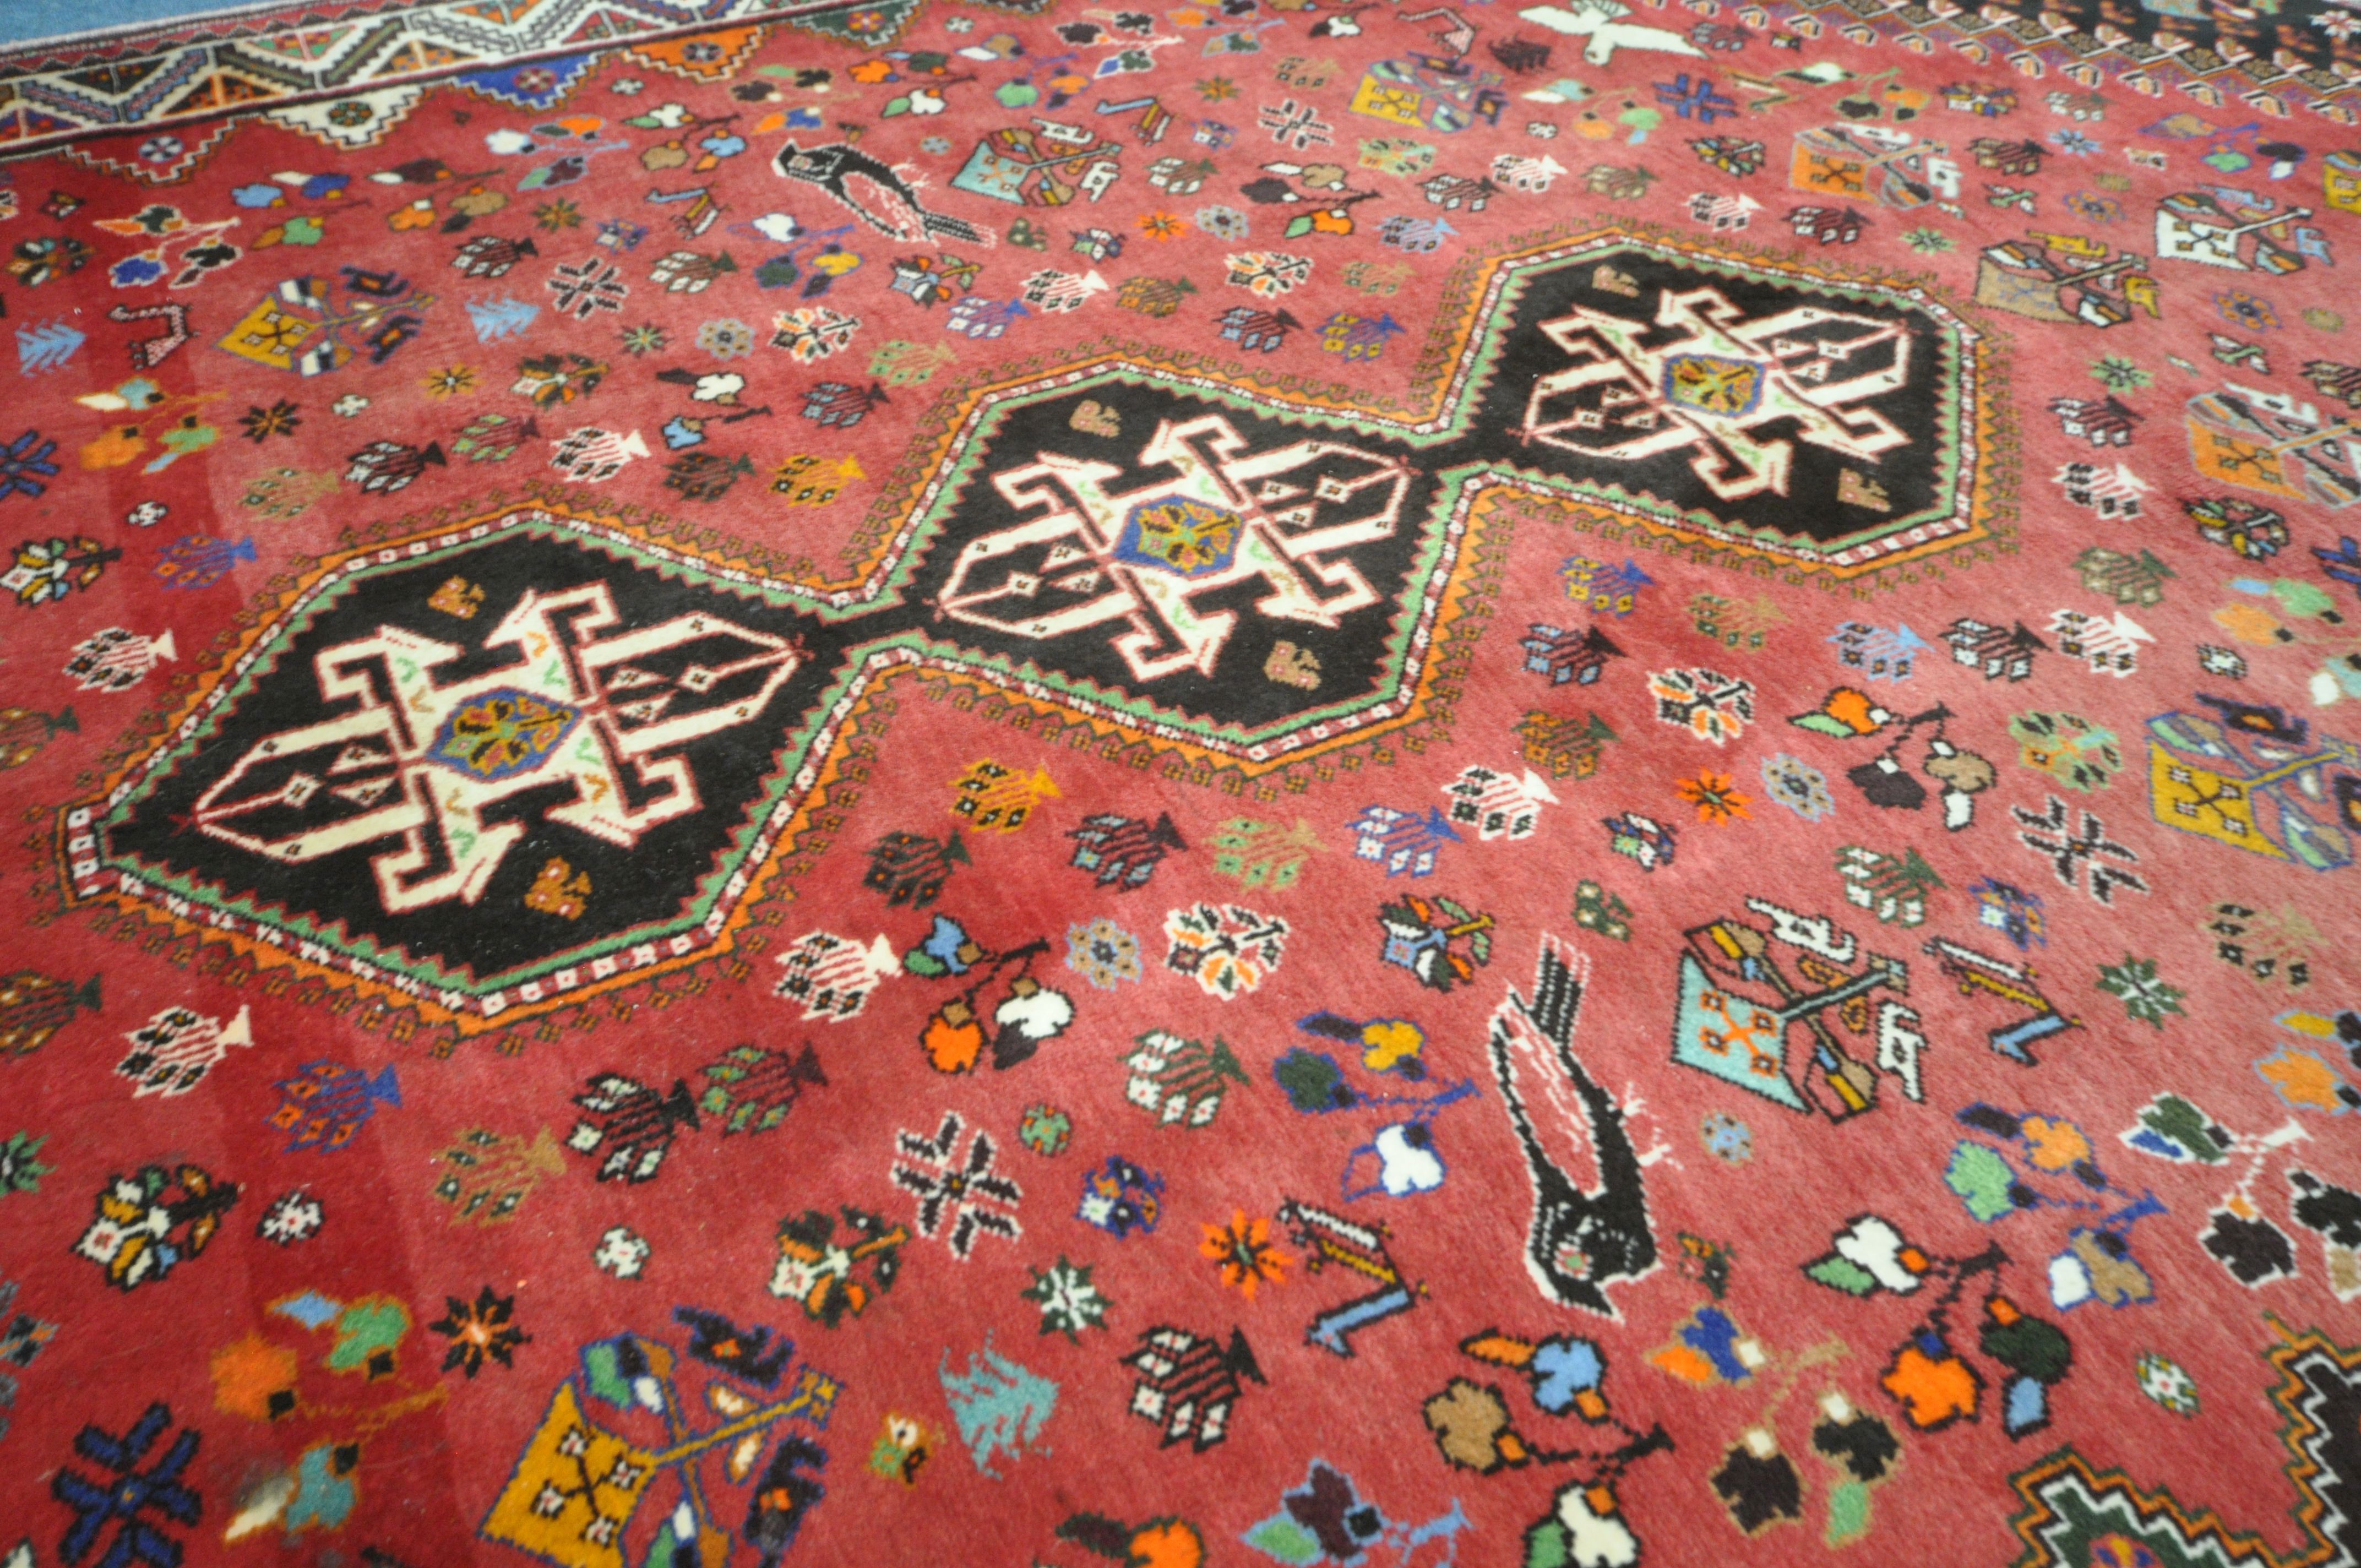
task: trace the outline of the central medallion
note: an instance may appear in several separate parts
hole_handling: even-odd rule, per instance
[[[1096,752],[1198,777],[1255,775],[1450,713],[1485,610],[1475,562],[1499,562],[1520,515],[1648,532],[1848,577],[1984,539],[1995,439],[1985,343],[1967,319],[1916,285],[1606,229],[1498,255],[1455,286],[1411,397],[1365,405],[1343,389],[1299,397],[1148,349],[1104,347],[947,393],[929,414],[868,554],[841,582],[789,578],[615,519],[531,504],[344,548],[292,577],[95,797],[60,814],[58,850],[76,898],[103,898],[478,1029],[693,962],[732,943],[788,846],[814,853],[842,811],[856,727],[902,675],[976,695]]]

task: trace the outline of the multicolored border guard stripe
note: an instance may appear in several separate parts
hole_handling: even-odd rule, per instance
[[[258,114],[335,148],[372,147],[401,124],[430,84],[447,80],[518,106],[542,110],[560,102],[609,49],[627,48],[648,64],[706,79],[723,75],[771,23],[796,23],[836,38],[884,44],[907,21],[918,0],[857,7],[834,0],[373,0],[289,9],[284,15],[204,19],[25,49],[0,60],[0,159],[72,144],[76,159],[159,183],[180,178],[222,138],[225,125],[196,136],[180,133],[211,119]],[[120,134],[146,138],[116,154],[93,148],[91,138]],[[848,28],[855,11],[877,12],[882,26]],[[711,38],[719,50],[683,51],[688,38]]]
[[[2351,59],[2301,25],[2281,27],[2260,21],[2264,49],[2251,48],[2213,7],[2210,15],[2171,11],[2168,31],[2166,7],[2143,5],[2129,12],[2137,21],[2136,32],[2124,31],[2121,12],[2091,0],[2060,4],[2015,0],[1980,6],[1926,6],[1914,0],[1799,0],[1813,23],[1823,18],[1849,41],[1865,44],[1883,38],[1920,56],[1954,50],[1982,69],[2005,65],[2024,76],[2038,78],[2052,71],[2087,90],[2115,84],[2153,99],[2175,90],[2212,107],[2225,107],[2235,101],[2279,117],[2303,107],[2342,125],[2361,124],[2361,79]]]

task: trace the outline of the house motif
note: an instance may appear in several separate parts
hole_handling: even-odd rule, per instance
[[[1552,778],[1584,780],[1597,773],[1603,761],[1605,743],[1617,739],[1614,730],[1594,713],[1584,720],[1532,711],[1518,725],[1524,760],[1546,771]]]
[[[614,1072],[595,1076],[573,1101],[582,1113],[566,1139],[566,1147],[598,1160],[597,1180],[642,1184],[655,1179],[681,1127],[699,1126],[696,1107],[684,1080],[676,1080],[668,1093]]]
[[[1418,217],[1409,214],[1398,214],[1385,220],[1379,230],[1379,241],[1389,247],[1417,254],[1429,254],[1440,248],[1444,242],[1458,233],[1444,219]]]
[[[1547,192],[1557,176],[1567,172],[1565,167],[1547,155],[1524,156],[1504,153],[1498,156],[1491,166],[1490,178],[1499,186],[1523,193],[1539,193]]]
[[[1536,622],[1521,643],[1525,654],[1524,670],[1547,676],[1553,685],[1596,683],[1609,659],[1626,656],[1620,647],[1596,628],[1575,631]]]
[[[1927,894],[1944,886],[1938,876],[1915,849],[1905,849],[1900,857],[1883,854],[1858,845],[1840,848],[1837,862],[1848,902],[1869,912],[1882,923],[1911,927],[1925,924]]]
[[[2083,659],[2092,673],[2125,679],[2137,670],[2138,644],[2155,641],[2154,637],[2122,611],[2105,619],[2063,609],[2053,615],[2048,629],[2057,641],[2058,651],[2067,656]]]
[[[1971,618],[1960,618],[1943,634],[1943,640],[1951,647],[1955,663],[1979,670],[1983,679],[2019,683],[2031,675],[2035,652],[2048,651],[2048,645],[2019,622],[2007,630]]]
[[[1124,1361],[1138,1374],[1129,1407],[1131,1412],[1158,1426],[1164,1448],[1186,1440],[1198,1453],[1220,1444],[1226,1437],[1230,1416],[1242,1392],[1242,1378],[1259,1384],[1267,1382],[1241,1331],[1235,1328],[1225,1348],[1216,1338],[1161,1325],[1142,1332],[1138,1348]]]
[[[1870,681],[1899,682],[1912,678],[1917,655],[1930,646],[1903,623],[1891,630],[1851,620],[1842,622],[1827,641],[1837,647],[1839,664]]]
[[[1080,308],[1094,295],[1108,291],[1112,286],[1094,269],[1079,276],[1047,268],[1027,277],[1020,292],[1021,302],[1054,313],[1067,313]]]
[[[2149,551],[2143,549],[2136,555],[2093,546],[2078,556],[2073,564],[2086,589],[2103,594],[2121,604],[2155,605],[2163,599],[2163,584],[2177,576]]]
[[[1692,625],[1700,634],[1716,639],[1733,650],[1759,651],[1765,646],[1770,632],[1786,619],[1768,598],[1759,596],[1750,602],[1740,602],[1718,595],[1701,594],[1692,598],[1688,607]]]
[[[1973,82],[1963,82],[1946,86],[1942,91],[1946,105],[1953,111],[1990,118],[1997,118],[2013,111],[2018,105],[2019,96],[2014,88]]]
[[[950,810],[975,829],[1011,833],[1020,830],[1042,800],[1059,798],[1061,795],[1046,771],[1036,769],[1027,773],[985,758],[972,765],[951,783],[955,796]]]
[[[1558,801],[1544,781],[1528,768],[1521,777],[1477,765],[1465,769],[1456,779],[1444,786],[1452,823],[1477,828],[1482,841],[1503,838],[1515,841],[1530,837],[1537,829],[1541,806]]]
[[[2128,520],[2142,515],[2141,497],[2153,488],[2121,463],[2111,468],[2091,464],[2074,463],[2064,466],[2053,477],[2069,502],[2087,508],[2104,521]]]
[[[2311,360],[2302,365],[2301,374],[2324,397],[2336,399],[2349,407],[2361,408],[2361,367],[2326,360]]]
[[[2062,433],[2085,440],[2094,447],[2128,445],[2136,426],[2142,422],[2142,417],[2111,396],[2102,399],[2055,398],[2048,404],[2049,411],[2059,418]]]
[[[1853,208],[1806,205],[1794,208],[1785,216],[1794,233],[1823,245],[1851,244],[1857,241],[1867,225],[1867,220]]]
[[[1359,312],[1339,312],[1325,319],[1320,325],[1323,345],[1327,352],[1341,354],[1351,359],[1372,359],[1379,356],[1387,341],[1406,331],[1385,312],[1372,317]]]
[[[1498,193],[1498,189],[1489,179],[1476,179],[1439,172],[1422,182],[1420,188],[1430,203],[1452,210],[1465,209],[1471,213],[1483,211],[1491,196]]]
[[[1164,857],[1188,847],[1168,815],[1160,814],[1152,823],[1107,812],[1086,817],[1079,828],[1070,830],[1066,836],[1076,844],[1070,864],[1093,874],[1098,885],[1127,891],[1146,885]]]
[[[1688,203],[1688,212],[1693,220],[1708,225],[1714,232],[1736,232],[1748,228],[1752,214],[1762,209],[1762,203],[1748,195],[1719,195],[1707,192],[1694,193]]]
[[[950,311],[945,321],[945,329],[976,340],[995,339],[1005,334],[1010,325],[1032,313],[1020,302],[994,302],[971,295],[962,298]]]
[[[1615,567],[1586,556],[1569,557],[1560,568],[1568,598],[1598,613],[1622,618],[1632,613],[1640,592],[1654,581],[1631,559]]]
[[[1462,840],[1440,807],[1430,807],[1422,817],[1413,812],[1374,805],[1367,807],[1347,828],[1355,835],[1354,856],[1383,865],[1389,877],[1407,874],[1415,879],[1430,875],[1435,871],[1444,844]]]
[[[1117,289],[1115,302],[1122,308],[1157,318],[1168,317],[1175,313],[1183,301],[1197,292],[1196,285],[1187,278],[1163,279],[1142,275],[1125,280]]]
[[[1736,177],[1752,175],[1761,169],[1768,149],[1762,141],[1734,137],[1715,137],[1690,138],[1688,145],[1703,162],[1720,172]]]
[[[1301,324],[1285,310],[1274,312],[1241,305],[1230,308],[1217,320],[1222,337],[1249,352],[1272,352],[1282,345],[1289,333]]]
[[[806,392],[802,417],[826,427],[848,429],[857,425],[869,411],[890,400],[881,385],[873,381],[865,389],[852,384],[830,380],[818,383]]]
[[[1970,143],[1969,149],[1979,168],[2014,179],[2032,178],[2039,173],[2048,156],[2047,148],[2037,140],[2004,141],[1991,137],[1981,137]]]

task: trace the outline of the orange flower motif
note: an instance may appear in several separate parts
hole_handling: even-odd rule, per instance
[[[98,470],[124,466],[134,461],[146,451],[148,443],[137,425],[117,427],[84,444],[80,451],[80,464],[86,470]]]
[[[2062,1171],[2091,1157],[2092,1149],[2086,1136],[2072,1123],[2036,1115],[2024,1118],[2021,1133],[2031,1146],[2030,1163],[2046,1171]]]
[[[1675,787],[1680,797],[1696,807],[1700,820],[1716,825],[1725,824],[1734,817],[1751,818],[1751,797],[1736,788],[1731,775],[1702,771],[1697,778],[1678,781]]]
[[[1128,1543],[1132,1568],[1202,1568],[1205,1557],[1202,1538],[1194,1527],[1175,1518],[1152,1521],[1136,1531]]]
[[[2276,646],[2281,628],[2279,620],[2268,611],[2253,606],[2233,604],[2215,609],[2212,618],[2216,624],[2237,641],[2257,646]]]
[[[1235,1210],[1227,1227],[1204,1223],[1200,1254],[1218,1263],[1224,1285],[1240,1289],[1250,1301],[1261,1283],[1284,1284],[1284,1269],[1292,1258],[1269,1243],[1269,1221],[1260,1218],[1249,1220],[1241,1210]]]
[[[1138,220],[1138,225],[1150,238],[1159,241],[1167,241],[1180,237],[1188,231],[1187,222],[1173,214],[1158,212],[1142,215]]]
[[[951,1073],[969,1071],[975,1067],[985,1036],[972,1011],[962,1002],[954,998],[929,1019],[920,1039],[931,1065],[939,1071]]]
[[[214,1353],[210,1365],[216,1408],[258,1422],[267,1422],[285,1412],[273,1408],[273,1398],[284,1395],[291,1400],[299,1375],[299,1359],[294,1352],[274,1344],[256,1334],[249,1335]]]

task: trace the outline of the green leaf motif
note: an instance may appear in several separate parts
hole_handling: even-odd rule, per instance
[[[1817,1282],[1858,1297],[1868,1297],[1878,1288],[1876,1278],[1864,1269],[1838,1255],[1830,1255],[1816,1261],[1806,1268],[1806,1277]]]
[[[325,1361],[330,1369],[340,1372],[360,1371],[377,1351],[396,1349],[411,1327],[411,1314],[401,1301],[386,1297],[377,1297],[346,1306],[336,1321],[336,1341]]]
[[[1945,1174],[1945,1183],[1961,1201],[1971,1215],[1981,1223],[1991,1223],[2015,1211],[2010,1190],[2015,1182],[2015,1174],[2003,1157],[1984,1146],[1962,1142],[1955,1150]]]
[[[1275,1517],[1262,1522],[1247,1532],[1244,1539],[1247,1543],[1280,1563],[1292,1565],[1313,1564],[1321,1562],[1324,1554],[1316,1539],[1292,1519],[1285,1517]]]

